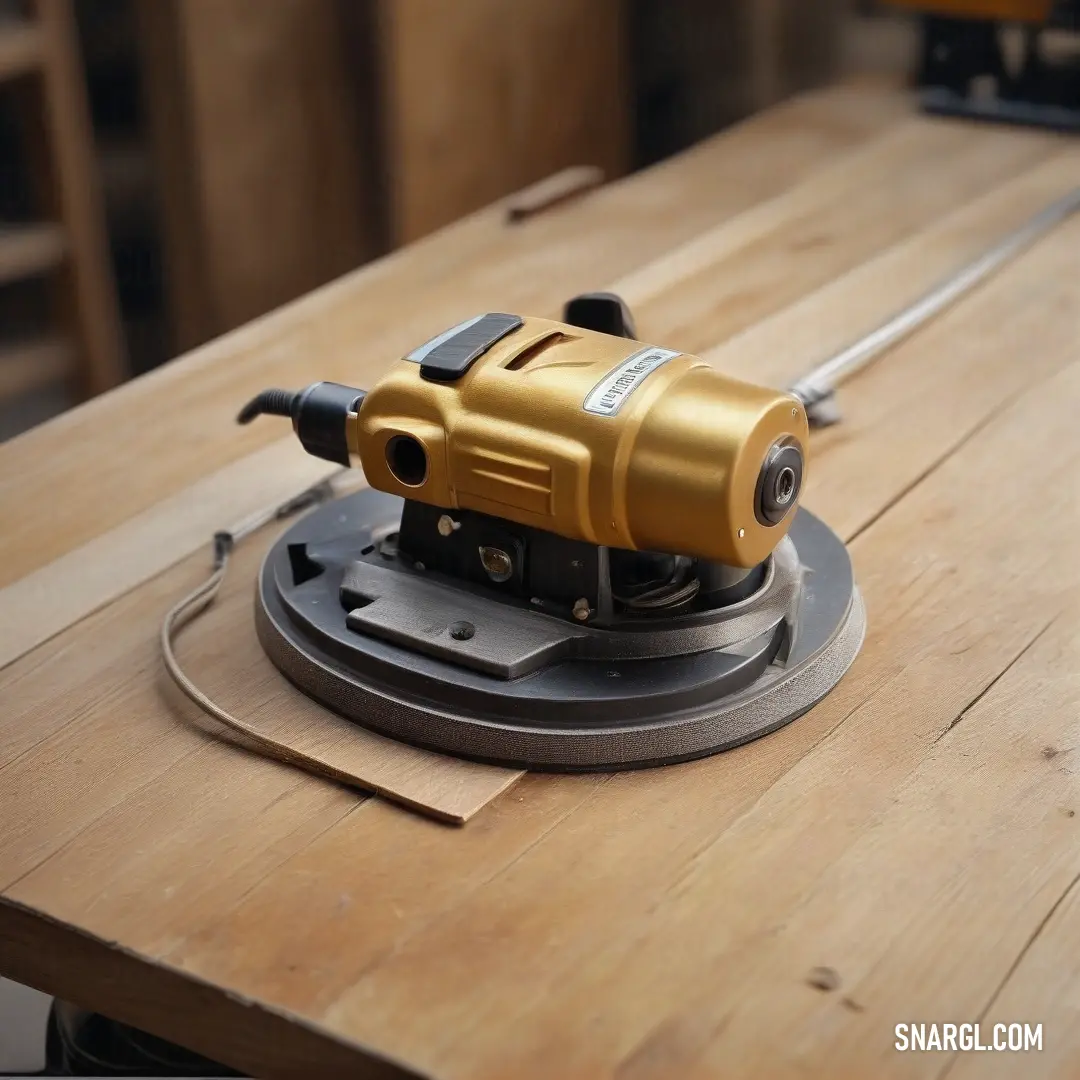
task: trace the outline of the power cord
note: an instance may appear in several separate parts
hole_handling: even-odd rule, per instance
[[[218,531],[213,538],[213,568],[210,577],[171,608],[165,616],[160,633],[160,645],[166,671],[180,691],[204,712],[232,731],[241,735],[250,748],[261,755],[355,789],[359,786],[354,777],[348,773],[267,736],[223,709],[201,690],[183,670],[175,654],[175,643],[180,631],[189,626],[213,604],[223,584],[231,556],[238,544],[267,525],[328,501],[342,493],[335,482],[353,470],[343,467],[324,480],[280,504],[257,513],[232,529]]]

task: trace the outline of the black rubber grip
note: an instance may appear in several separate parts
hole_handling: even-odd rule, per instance
[[[433,381],[453,381],[465,374],[474,361],[505,336],[523,325],[523,319],[519,316],[491,312],[439,344],[424,356],[421,362],[420,371],[422,378]]]

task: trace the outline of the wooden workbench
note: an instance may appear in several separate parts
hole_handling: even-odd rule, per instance
[[[163,609],[206,575],[209,531],[297,487],[303,455],[274,423],[235,428],[236,405],[266,385],[301,385],[318,376],[364,384],[405,349],[479,309],[554,314],[573,292],[615,286],[633,304],[643,338],[705,355],[731,372],[777,384],[880,320],[1080,179],[1080,149],[1054,136],[918,118],[899,94],[863,83],[787,104],[662,166],[511,227],[494,207],[0,448],[0,973],[156,1032],[259,1075],[428,1076],[442,1078],[773,1076],[855,1077],[1074,1077],[1080,1073],[1080,792],[1076,773],[1080,726],[1080,562],[1080,220],[1061,228],[971,297],[843,390],[844,424],[814,436],[807,504],[848,539],[870,617],[865,650],[838,689],[808,715],[769,737],[708,761],[612,776],[528,776],[458,830],[230,748],[176,718],[162,689],[156,636]],[[1041,1054],[896,1053],[894,1026],[904,1022],[1042,1023]],[[249,591],[259,550],[241,555],[231,588]]]

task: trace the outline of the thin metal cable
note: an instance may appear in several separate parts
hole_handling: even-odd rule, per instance
[[[160,643],[165,669],[177,687],[198,707],[225,727],[241,735],[250,748],[267,757],[356,789],[361,786],[352,775],[267,736],[223,709],[197,687],[180,666],[174,648],[177,635],[208,609],[217,597],[226,574],[230,557],[237,544],[266,525],[333,498],[337,492],[334,480],[351,471],[343,468],[327,479],[283,503],[258,512],[232,529],[216,532],[213,542],[214,565],[210,577],[171,608],[161,624]]]
[[[964,296],[1053,228],[1080,210],[1080,187],[1045,208],[974,261],[938,285],[914,303],[894,316],[884,324],[828,359],[813,367],[789,387],[789,391],[802,401],[812,423],[822,427],[840,418],[831,406],[831,399],[839,382],[867,366],[893,346]]]

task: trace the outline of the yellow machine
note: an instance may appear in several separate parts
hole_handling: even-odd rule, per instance
[[[545,319],[489,313],[458,325],[400,360],[367,394],[323,382],[287,403],[301,441],[337,461],[357,460],[373,488],[447,510],[468,509],[573,539],[628,550],[660,551],[711,559],[738,567],[755,567],[773,550],[786,531],[802,485],[808,429],[804,406],[794,396],[725,377],[697,357]],[[326,424],[337,431],[325,441]]]
[[[266,653],[293,682],[334,709],[381,732],[452,753],[533,767],[608,768],[682,760],[747,741],[793,719],[829,691],[851,663],[863,639],[864,615],[847,553],[838,537],[799,505],[810,433],[802,397],[728,378],[695,356],[638,341],[625,305],[609,294],[589,294],[569,302],[562,322],[495,312],[462,321],[397,360],[369,391],[323,381],[298,392],[264,390],[240,412],[241,423],[263,413],[287,416],[306,451],[340,464],[361,466],[371,488],[328,505],[291,528],[266,555],[257,590],[256,625]]]
[[[347,440],[371,484],[384,491],[448,509],[470,509],[576,539],[623,549],[661,551],[704,557],[743,567],[756,566],[780,541],[798,497],[809,427],[801,404],[792,396],[727,378],[696,357],[542,319],[493,315],[454,329],[480,343],[506,328],[506,333],[453,377],[431,377],[430,352],[420,350],[393,366],[347,421]]]

